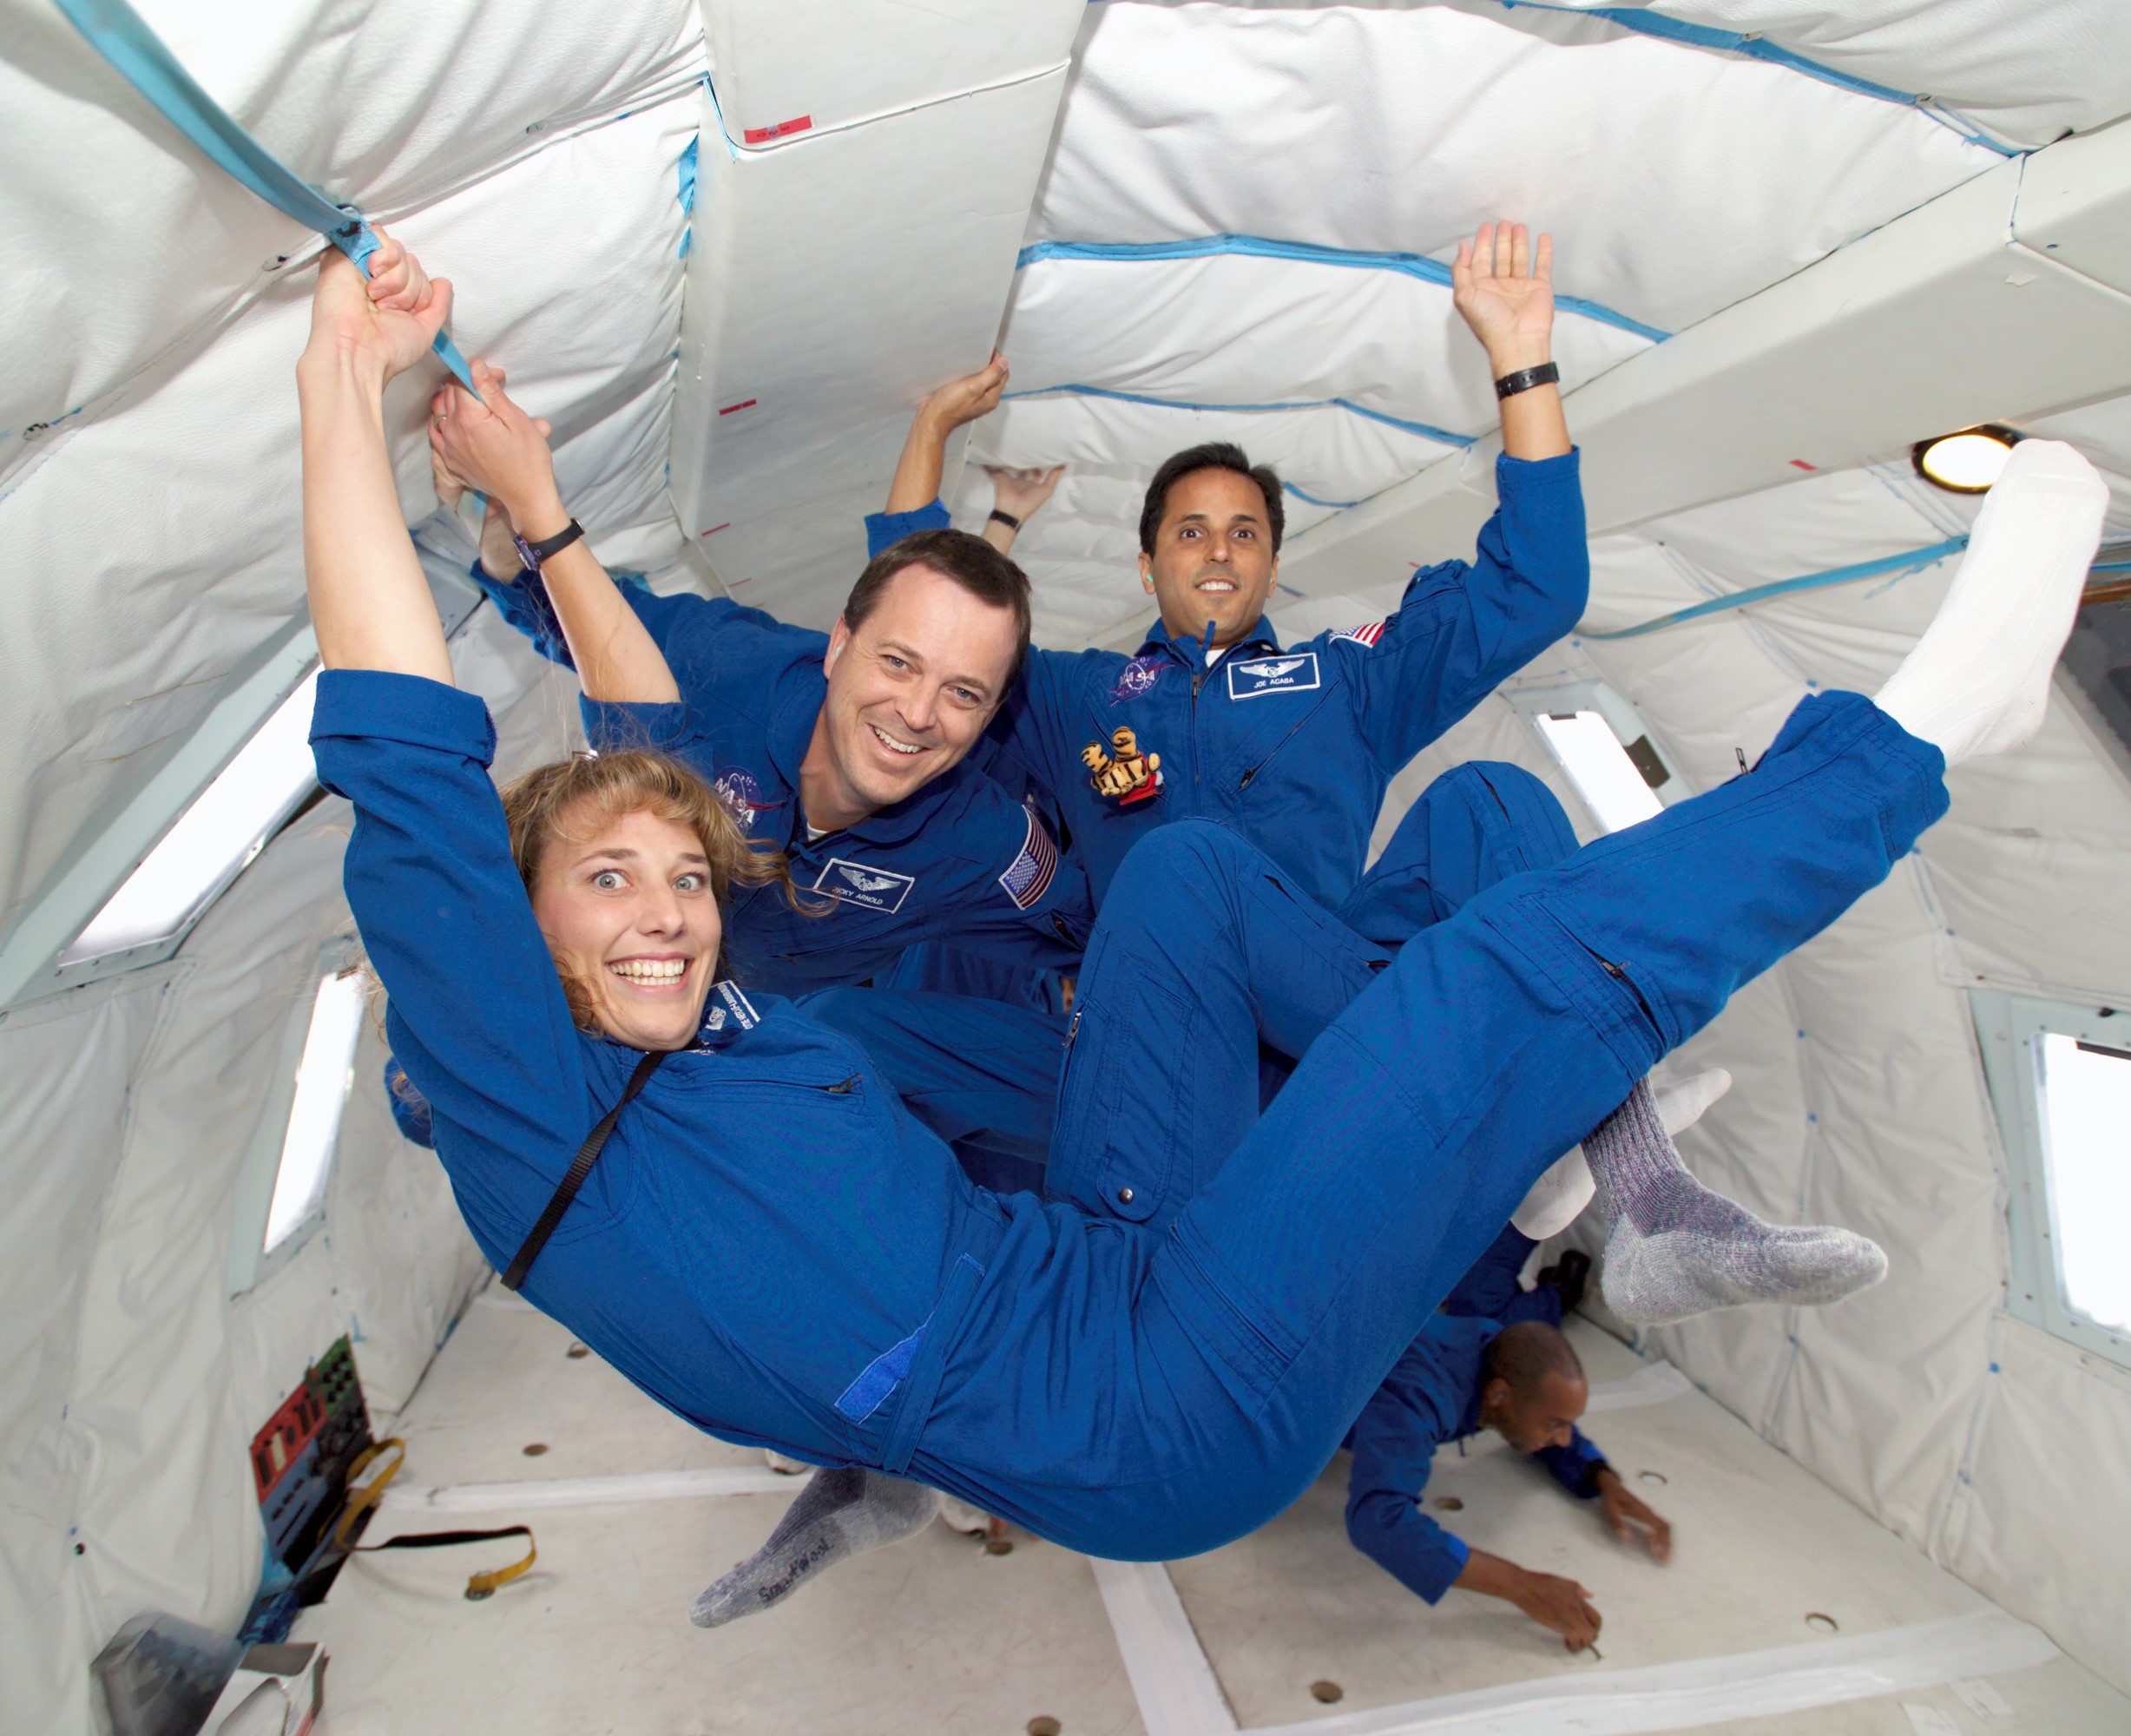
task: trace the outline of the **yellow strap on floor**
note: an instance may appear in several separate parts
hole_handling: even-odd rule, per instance
[[[522,1524],[494,1529],[404,1534],[376,1544],[358,1544],[349,1542],[364,1515],[375,1509],[388,1485],[404,1465],[406,1450],[400,1437],[389,1437],[365,1449],[348,1468],[349,1494],[334,1533],[335,1546],[352,1554],[397,1549],[446,1547],[510,1536],[523,1536],[527,1545],[524,1557],[503,1568],[470,1575],[464,1596],[470,1601],[486,1600],[499,1588],[524,1575],[535,1563],[538,1556],[530,1527]],[[357,1488],[356,1480],[389,1452],[392,1458],[366,1483]]]

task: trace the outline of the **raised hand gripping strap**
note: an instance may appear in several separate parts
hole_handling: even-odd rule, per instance
[[[360,213],[338,203],[301,179],[266,151],[200,86],[126,0],[55,0],[58,9],[100,54],[186,137],[224,172],[284,214],[326,236],[360,269],[379,244]],[[434,352],[468,391],[476,391],[467,364],[446,332],[440,328],[432,342]]]

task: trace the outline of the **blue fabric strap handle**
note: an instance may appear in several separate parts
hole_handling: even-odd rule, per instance
[[[220,168],[285,214],[323,233],[360,269],[380,244],[358,212],[337,204],[267,153],[196,82],[126,0],[54,0],[61,12],[140,93]],[[470,391],[475,388],[467,364],[449,335],[440,328],[433,341],[434,352]]]

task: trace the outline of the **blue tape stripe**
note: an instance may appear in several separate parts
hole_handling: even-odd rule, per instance
[[[1857,564],[1765,584],[1703,602],[1628,628],[1603,631],[1581,631],[1578,637],[1602,641],[1636,637],[1713,615],[1742,608],[1780,595],[1860,582],[1884,575],[1908,572],[1936,563],[1966,549],[1970,538],[1961,536],[1924,548]]]
[[[1462,449],[1474,445],[1474,437],[1457,433],[1429,424],[1404,419],[1340,398],[1282,403],[1209,404],[1167,398],[1079,384],[1069,384],[1003,394],[1007,398],[1031,398],[1066,394],[1189,411],[1253,414],[1333,407],[1429,440]]]
[[[1347,510],[1362,503],[1358,501],[1336,501],[1321,498],[1305,490],[1290,482],[1283,481],[1281,486],[1285,492],[1312,505],[1341,510]]]
[[[1224,233],[1200,238],[1154,243],[1109,243],[1041,241],[1025,247],[1017,258],[1017,270],[1050,259],[1128,262],[1234,255],[1285,260],[1343,268],[1391,271],[1446,288],[1452,282],[1450,266],[1424,256],[1401,253],[1348,250],[1241,234]],[[1625,331],[1659,344],[1671,334],[1598,303],[1571,296],[1556,296],[1556,309]]]
[[[97,51],[211,161],[247,188],[285,214],[327,237],[361,270],[380,244],[359,213],[335,202],[319,189],[304,181],[258,144],[193,78],[126,0],[54,0],[58,8]],[[470,370],[448,333],[440,329],[432,342],[435,352],[469,390],[474,389]]]
[[[1823,65],[1761,36],[1685,21],[1642,8],[1613,7],[1575,7],[1548,3],[1548,0],[1496,0],[1508,11],[1522,5],[1532,10],[1600,18],[1641,35],[1739,55],[1796,72],[1845,90],[1917,110],[1940,122],[1959,122],[1952,128],[1965,140],[2007,157],[2024,155],[2022,148],[1996,139],[1976,129],[1973,122],[1930,102],[1927,98]]]

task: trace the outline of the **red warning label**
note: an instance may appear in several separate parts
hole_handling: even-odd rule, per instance
[[[801,115],[770,127],[747,128],[744,132],[744,142],[750,144],[761,144],[809,130],[812,126],[811,115]]]

